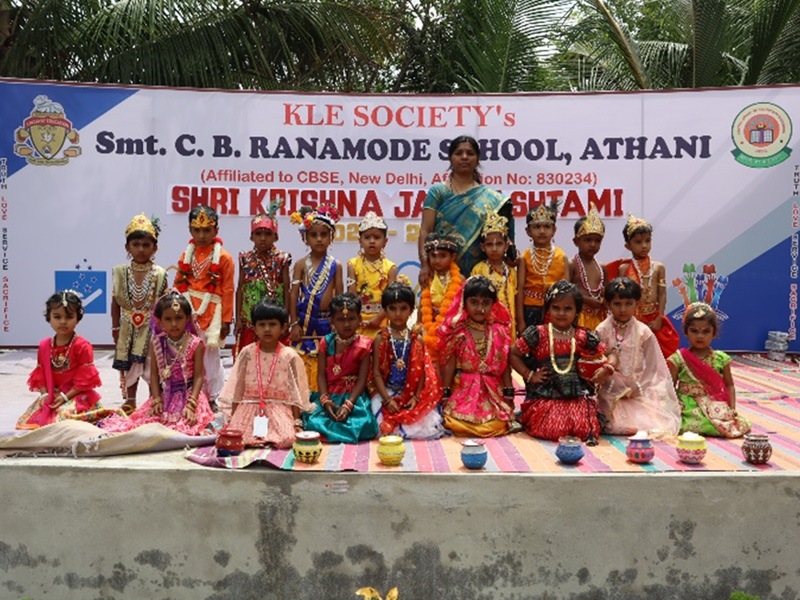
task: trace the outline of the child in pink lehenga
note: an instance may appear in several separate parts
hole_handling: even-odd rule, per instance
[[[153,333],[151,344],[151,364],[158,368],[151,369],[150,385],[151,397],[128,417],[114,417],[104,420],[100,425],[103,429],[113,432],[127,431],[148,423],[159,423],[174,430],[187,435],[201,435],[212,432],[208,427],[215,419],[204,386],[204,344],[196,334],[197,329],[193,321],[191,304],[180,293],[173,291],[161,297],[155,305],[151,326]]]
[[[610,363],[606,368],[613,373],[597,390],[599,411],[605,418],[604,431],[611,434],[631,435],[639,431],[648,431],[652,437],[665,437],[677,435],[681,424],[681,410],[668,368],[655,335],[650,328],[636,319],[635,315],[642,292],[640,286],[634,281],[626,277],[620,277],[611,281],[605,289],[604,297],[612,313],[595,330],[609,350]]]
[[[518,426],[513,422],[514,394],[508,360],[510,342],[510,313],[497,299],[497,289],[485,276],[473,276],[468,279],[460,289],[437,331],[439,339],[439,351],[443,372],[444,397],[442,402],[445,426],[456,435],[487,437],[499,436],[513,431]]]
[[[219,399],[220,408],[225,416],[230,418],[229,428],[243,431],[245,446],[262,446],[270,444],[278,448],[289,448],[294,441],[296,432],[303,429],[302,412],[314,410],[309,398],[309,388],[303,360],[293,348],[280,342],[288,333],[288,312],[284,305],[266,299],[259,302],[252,310],[251,319],[257,341],[244,347],[237,357],[234,368],[224,386]]]

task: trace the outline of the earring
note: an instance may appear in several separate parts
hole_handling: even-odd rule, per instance
[[[129,252],[127,252],[127,258],[128,260],[132,260],[132,258],[133,258],[131,253]]]

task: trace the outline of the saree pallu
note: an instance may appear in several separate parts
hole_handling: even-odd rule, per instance
[[[510,200],[491,188],[482,184],[472,188],[461,194],[455,194],[444,184],[438,183],[431,187],[423,204],[423,209],[430,209],[436,212],[434,232],[455,237],[459,242],[459,250],[457,260],[461,273],[465,278],[470,276],[474,266],[486,257],[480,247],[480,234],[487,217],[494,212],[508,218],[509,239],[514,242],[514,222]]]

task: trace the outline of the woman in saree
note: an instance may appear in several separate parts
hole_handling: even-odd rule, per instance
[[[453,236],[459,240],[459,249],[457,259],[460,271],[465,278],[469,277],[474,266],[486,257],[480,247],[480,233],[487,218],[492,214],[500,214],[508,219],[511,245],[508,256],[513,256],[514,222],[510,200],[482,183],[479,171],[480,150],[477,140],[468,136],[459,136],[449,144],[450,174],[446,183],[435,183],[429,191],[423,205],[419,242],[420,273],[419,282],[423,286],[428,282],[431,272],[424,246],[425,237],[432,232]]]

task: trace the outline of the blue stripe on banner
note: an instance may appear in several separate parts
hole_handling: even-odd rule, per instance
[[[42,95],[63,106],[65,117],[80,134],[80,130],[137,92],[137,89],[76,85],[66,85],[7,81],[0,79],[0,152],[0,156],[7,159],[7,173],[9,177],[24,167],[27,163],[25,158],[17,156],[13,152],[16,130],[24,125],[24,121],[29,118],[34,107],[34,99],[38,96]],[[79,145],[85,146],[93,144],[93,140],[81,139]]]

